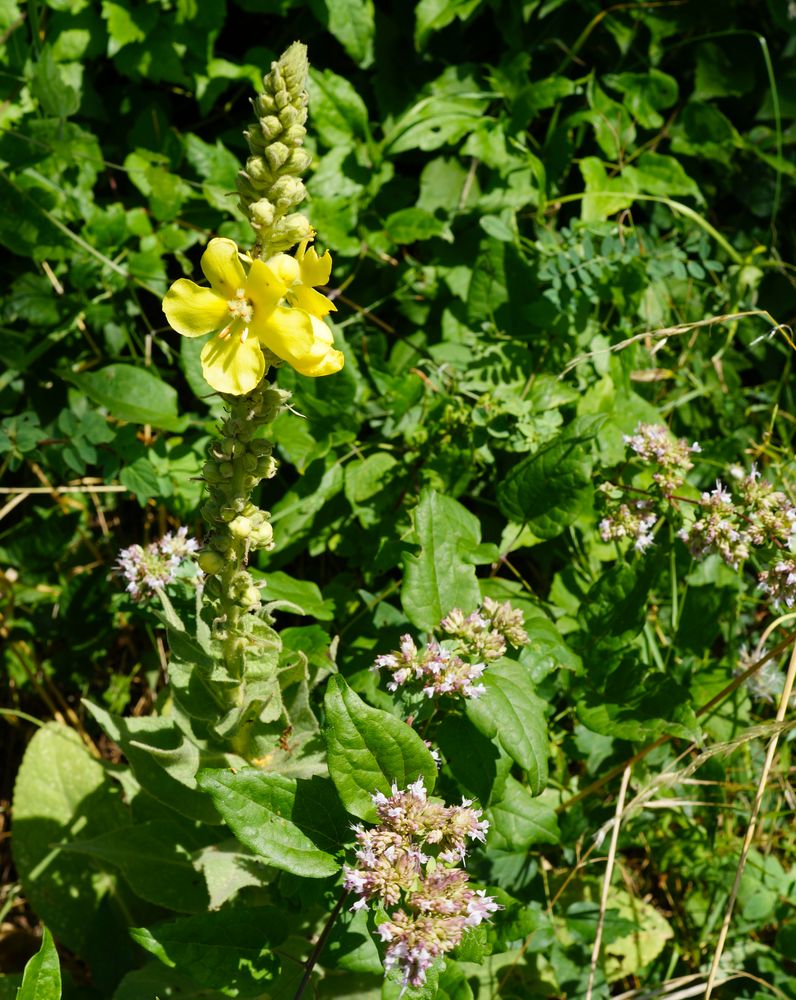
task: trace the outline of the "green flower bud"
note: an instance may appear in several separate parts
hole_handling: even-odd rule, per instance
[[[278,465],[275,459],[270,456],[259,458],[256,468],[256,475],[261,479],[268,479],[273,478],[277,471]]]
[[[265,158],[271,171],[275,174],[289,158],[291,154],[291,149],[283,143],[277,141],[270,144],[265,150]],[[247,162],[247,171],[249,170]]]
[[[250,536],[252,529],[252,523],[250,519],[242,515],[237,515],[229,524],[229,530],[233,537],[242,540]]]
[[[206,462],[205,462],[202,468],[202,475],[206,482],[211,483],[217,483],[222,481],[223,477],[219,470],[217,462],[211,460]]]
[[[218,469],[220,475],[225,478],[231,478],[233,474],[234,470],[232,463],[229,461],[224,461],[219,464]]]
[[[276,215],[276,208],[268,199],[264,198],[255,202],[248,206],[248,210],[252,227],[256,230],[264,229],[267,230],[273,226]]]
[[[306,135],[306,129],[300,124],[294,124],[287,128],[282,136],[282,140],[286,145],[293,146],[298,146],[302,144]]]
[[[273,229],[270,245],[271,250],[276,253],[286,250],[312,236],[314,231],[306,217],[299,213],[292,213],[279,220]]]
[[[270,142],[277,138],[283,130],[284,127],[279,117],[268,113],[265,111],[259,111],[261,116],[258,124],[265,142]]]
[[[269,521],[265,521],[256,529],[250,534],[250,544],[256,548],[264,548],[271,547],[273,543],[273,528]]]
[[[200,569],[205,573],[212,576],[220,572],[224,568],[225,562],[224,558],[217,552],[212,550],[205,550],[199,554],[197,559]]]
[[[306,192],[303,182],[295,176],[286,175],[278,178],[271,188],[269,194],[270,198],[279,210],[283,212],[297,204],[304,199]]]
[[[251,585],[242,592],[240,596],[240,603],[245,607],[249,609],[259,607],[262,603],[260,590],[256,586]]]
[[[264,185],[270,185],[274,179],[273,172],[263,156],[258,155],[256,156],[251,156],[246,160],[245,174],[247,178],[253,186]],[[271,148],[267,147],[266,152]]]

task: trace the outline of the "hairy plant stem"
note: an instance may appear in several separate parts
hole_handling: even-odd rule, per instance
[[[256,435],[281,412],[290,395],[264,380],[246,396],[223,396],[229,414],[221,427],[221,439],[212,445],[202,473],[210,494],[201,511],[210,529],[205,548],[200,556],[200,564],[208,575],[206,593],[214,611],[214,632],[222,644],[223,658],[231,675],[241,679],[245,670],[245,654],[248,642],[247,618],[261,608],[260,592],[247,568],[249,555],[253,550],[273,547],[269,513],[259,508],[251,499],[254,490],[263,478],[275,475],[276,465],[271,455],[272,445]]]

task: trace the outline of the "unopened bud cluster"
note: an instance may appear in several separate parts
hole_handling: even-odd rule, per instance
[[[466,930],[479,924],[499,908],[494,899],[470,887],[466,870],[455,866],[465,859],[468,840],[484,841],[489,824],[481,818],[481,810],[472,808],[472,800],[463,799],[461,806],[449,806],[429,800],[422,777],[402,791],[394,783],[390,797],[378,792],[372,797],[380,824],[372,829],[354,827],[357,841],[356,866],[345,866],[345,889],[359,896],[351,909],[363,909],[373,902],[391,911],[376,931],[387,946],[384,961],[385,970],[397,967],[402,971],[404,986],[421,986],[425,981],[427,969],[440,957],[460,944]]]
[[[664,426],[639,424],[634,435],[624,437],[626,444],[644,462],[655,467],[652,478],[655,485],[643,500],[628,501],[622,485],[603,483],[597,489],[606,500],[608,511],[598,527],[603,540],[633,539],[636,550],[643,552],[652,544],[652,530],[658,518],[674,512],[681,522],[687,520],[677,533],[695,559],[716,555],[736,571],[752,553],[769,560],[769,565],[758,573],[758,584],[776,608],[792,609],[796,604],[796,508],[786,494],[762,478],[754,465],[748,473],[737,467],[730,468],[733,484],[730,488],[718,479],[713,489],[702,493],[698,501],[672,495],[692,466],[690,456],[701,450],[698,444],[674,439]],[[691,504],[697,506],[697,516],[689,520],[684,517]]]
[[[201,510],[212,531],[199,559],[199,565],[208,574],[207,591],[209,598],[218,600],[220,616],[227,624],[234,623],[241,613],[259,609],[262,594],[245,567],[252,550],[273,548],[273,531],[268,514],[251,501],[252,492],[262,479],[274,477],[277,466],[273,457],[271,443],[256,436],[262,426],[274,420],[284,406],[290,394],[264,383],[245,396],[224,397],[230,412],[221,429],[222,437],[212,445],[202,471],[209,495]]]
[[[264,257],[286,250],[312,235],[312,228],[303,214],[291,211],[305,199],[306,190],[300,177],[311,163],[311,155],[302,148],[306,132],[308,94],[306,88],[308,69],[306,47],[297,41],[287,49],[263,79],[263,92],[252,102],[258,120],[244,133],[251,152],[237,179],[240,206],[256,233]]]
[[[155,595],[167,585],[175,581],[187,564],[192,563],[192,556],[199,548],[199,543],[193,538],[187,537],[187,527],[182,527],[174,534],[168,533],[158,540],[143,547],[137,543],[120,551],[116,563],[116,568],[126,581],[126,589],[135,601],[142,601]]]
[[[506,653],[508,643],[518,648],[528,642],[528,637],[524,628],[522,613],[507,602],[502,604],[487,597],[479,609],[467,616],[461,609],[453,609],[440,623],[439,629],[451,637],[441,642],[429,641],[421,651],[409,634],[402,635],[399,649],[377,657],[371,669],[375,672],[386,670],[390,674],[387,689],[393,691],[405,685],[420,689],[427,698],[455,694],[465,697],[478,697],[486,689],[478,681],[486,669],[488,662],[498,659]]]

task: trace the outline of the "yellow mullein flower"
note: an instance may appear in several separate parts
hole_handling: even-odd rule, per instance
[[[210,285],[207,289],[184,277],[175,282],[164,297],[163,308],[169,324],[182,336],[195,337],[212,332],[217,333],[201,350],[202,373],[211,387],[220,392],[238,395],[253,390],[265,374],[264,347],[305,375],[320,376],[339,371],[343,364],[343,354],[333,349],[331,332],[321,318],[334,307],[328,299],[310,287],[302,288],[303,272],[308,280],[325,274],[324,283],[328,280],[331,264],[328,252],[321,258],[304,247],[301,262],[280,253],[267,262],[253,260],[245,271],[236,243],[227,238],[212,239],[201,258],[201,268]],[[291,277],[290,266],[284,261],[291,261],[297,270],[292,283],[285,279]],[[302,300],[312,305],[312,311],[303,307]],[[280,305],[285,298],[291,306]]]

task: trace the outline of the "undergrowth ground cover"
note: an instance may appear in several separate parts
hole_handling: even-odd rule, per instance
[[[0,269],[0,613],[2,708],[0,999],[300,998],[763,998],[796,996],[796,792],[790,783],[796,636],[796,532],[793,379],[796,12],[793,4],[736,0],[602,4],[588,0],[308,0],[0,0]]]

